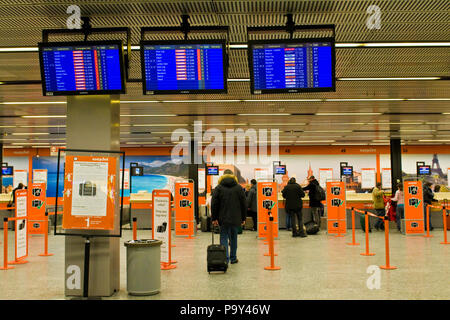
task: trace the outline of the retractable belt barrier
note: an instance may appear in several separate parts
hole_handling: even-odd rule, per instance
[[[38,255],[41,256],[50,256],[54,255],[52,253],[48,253],[48,214],[46,211],[45,215],[44,226],[45,230],[44,237],[44,253]]]
[[[4,219],[4,242],[4,262],[3,267],[0,267],[0,270],[5,270],[11,269],[15,268],[12,266],[8,266],[8,224],[8,219],[6,216]]]
[[[133,236],[133,240],[136,241],[137,239],[137,218],[135,217],[134,216],[132,220]]]
[[[359,243],[356,243],[355,238],[355,210],[352,206],[351,210],[352,216],[352,241],[351,243],[347,243],[347,245],[359,245]]]

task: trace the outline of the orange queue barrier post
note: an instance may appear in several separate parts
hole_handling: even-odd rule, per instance
[[[427,222],[426,227],[427,231],[426,235],[423,235],[423,237],[425,237],[430,238],[434,236],[432,235],[430,235],[430,215],[431,207],[436,207],[434,206],[428,205],[427,211],[426,209],[426,218]]]
[[[442,242],[439,243],[441,244],[450,244],[447,240],[447,218],[448,214],[447,210],[444,205],[443,210],[443,225],[444,241]]]
[[[351,243],[347,243],[347,245],[359,245],[359,243],[356,243],[355,240],[355,210],[352,206],[351,210],[352,214],[352,241]]]
[[[264,267],[265,270],[279,270],[282,268],[278,266],[275,266],[274,259],[275,254],[274,253],[274,247],[273,228],[273,215],[272,217],[270,210],[269,212],[268,234],[269,244],[270,262],[270,266]]]
[[[3,224],[4,230],[4,262],[3,267],[0,267],[0,270],[6,270],[15,268],[12,266],[8,266],[8,218],[6,217],[5,216]]]
[[[48,253],[48,214],[46,211],[45,215],[45,219],[44,224],[46,232],[44,234],[44,253],[38,255],[41,256],[53,256],[53,253]]]
[[[135,217],[134,216],[132,220],[133,236],[133,240],[136,241],[137,239],[137,218]]]
[[[374,253],[370,253],[369,250],[369,216],[367,211],[364,212],[365,216],[365,234],[366,250],[364,253],[360,253],[360,255],[367,256],[373,256],[376,254]]]
[[[390,261],[389,242],[389,218],[388,216],[384,216],[385,234],[385,249],[386,261],[386,265],[382,266],[380,266],[380,269],[389,270],[393,270],[398,268],[390,265]]]

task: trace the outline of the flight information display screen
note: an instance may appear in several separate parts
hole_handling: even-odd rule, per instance
[[[429,165],[425,165],[423,166],[419,166],[418,169],[418,175],[430,175],[431,173],[431,169]]]
[[[342,167],[342,176],[352,176],[353,174],[353,167]]]
[[[41,73],[42,78],[43,92],[45,96],[63,95],[116,94],[125,93],[124,69],[123,64],[123,50],[121,41],[104,41],[100,42],[82,42],[60,43],[40,43],[39,46]]]
[[[290,40],[286,42],[282,40],[269,41],[250,41],[248,46],[249,50],[249,62],[251,78],[251,89],[253,94],[272,93],[326,91],[335,91],[335,54],[334,39],[328,37],[327,40],[314,41],[310,39],[306,41],[302,40]]]
[[[208,166],[207,169],[207,175],[219,175],[219,167],[217,166]]]
[[[284,165],[280,165],[275,167],[275,174],[278,175],[285,175],[286,173],[286,166]]]
[[[166,42],[143,41],[141,44],[141,60],[143,79],[143,94],[149,94],[196,93],[227,93],[226,56],[225,43],[210,41],[203,43],[187,41],[179,42],[174,41]]]

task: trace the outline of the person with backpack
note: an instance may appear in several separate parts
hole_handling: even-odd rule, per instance
[[[311,210],[311,219],[320,229],[320,211],[322,207],[321,201],[325,200],[325,193],[323,189],[319,184],[319,183],[314,176],[310,176],[308,179],[309,184],[303,188],[304,191],[308,191],[309,199],[309,203]]]
[[[286,198],[285,205],[286,214],[291,217],[292,225],[292,237],[305,237],[307,236],[304,230],[303,225],[303,221],[302,210],[303,204],[302,199],[305,195],[304,191],[298,183],[296,183],[296,178],[292,177],[282,191],[282,195],[285,200]]]
[[[403,186],[400,182],[397,186],[398,190],[396,191],[395,195],[391,200],[391,201],[395,201],[397,203],[396,210],[396,219],[397,227],[398,231],[401,231],[401,221],[404,217],[404,199]]]
[[[384,192],[382,189],[382,184],[379,182],[377,182],[376,185],[373,190],[372,193],[373,206],[375,210],[375,214],[380,217],[384,217],[386,215],[384,199]],[[377,230],[383,230],[384,232],[384,220],[377,217],[374,227]]]
[[[227,169],[222,177],[219,178],[218,185],[213,192],[211,202],[211,219],[214,226],[220,226],[220,244],[226,248],[227,263],[230,262],[233,264],[238,262],[237,255],[237,240],[239,228],[245,224],[247,209],[245,193],[243,188],[238,183],[237,177],[233,173],[231,170]],[[228,249],[230,246],[230,252]]]

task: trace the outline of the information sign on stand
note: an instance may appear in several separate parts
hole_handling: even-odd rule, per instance
[[[66,155],[64,183],[64,201],[63,220],[62,224],[64,229],[114,230],[114,210],[115,194],[118,189],[116,186],[116,165],[117,157],[89,156],[80,156]]]
[[[267,237],[269,216],[268,213],[270,211],[274,219],[273,222],[273,233],[274,238],[278,238],[278,231],[279,227],[278,218],[278,201],[277,182],[257,182],[257,206],[258,224],[257,228],[258,232],[258,239],[266,239]]]
[[[404,181],[404,201],[405,211],[404,215],[405,233],[407,235],[420,235],[424,234],[425,230],[424,225],[424,214],[423,191],[422,181]]]
[[[45,216],[46,206],[46,183],[32,183],[28,188],[28,195],[29,199],[28,214],[29,219],[28,228],[28,232],[31,234],[43,234],[48,232],[45,227],[48,226],[44,223],[46,218]]]
[[[194,212],[194,182],[175,182],[175,194],[174,198],[175,210],[175,236],[186,236],[190,238],[195,235],[195,230],[196,226]]]
[[[362,168],[361,171],[361,188],[364,189],[372,189],[375,187],[376,181],[376,172],[375,168]]]
[[[171,194],[169,190],[153,190],[152,195],[152,201],[153,205],[152,212],[152,219],[153,223],[152,232],[152,238],[158,240],[162,241],[161,250],[161,264],[166,267],[171,265],[171,249],[172,245],[171,240],[171,223],[170,206]]]
[[[333,178],[333,169],[331,168],[320,168],[319,171],[319,183],[321,187],[325,189],[327,181],[331,181]]]
[[[381,176],[382,184],[382,188],[385,189],[390,189],[392,188],[392,184],[391,169],[389,168],[382,168]],[[394,190],[393,193],[395,193]]]
[[[13,188],[17,188],[20,183],[21,183],[25,186],[29,185],[28,184],[28,175],[26,170],[14,170],[13,177]]]
[[[327,234],[346,234],[346,190],[344,181],[328,181],[326,189],[327,191],[326,199],[327,209]]]
[[[15,221],[15,262],[23,260],[28,256],[28,234],[27,221],[28,223],[27,215],[28,211],[27,204],[27,200],[28,190],[17,190],[15,196],[16,194],[16,205],[15,214],[16,218],[24,217],[24,219],[19,219]]]
[[[34,169],[33,172],[33,183],[43,183],[47,184],[47,169]]]

